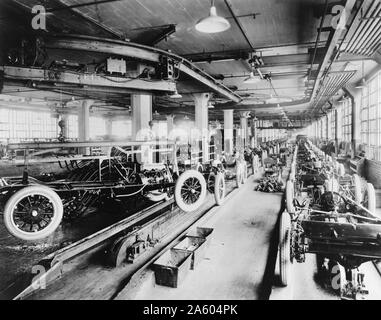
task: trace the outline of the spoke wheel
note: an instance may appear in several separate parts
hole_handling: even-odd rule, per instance
[[[175,200],[180,209],[186,212],[190,212],[198,209],[204,202],[206,196],[207,188],[205,179],[201,173],[195,170],[188,170],[182,174],[179,178],[176,183],[175,190]]]
[[[225,199],[226,191],[226,187],[225,183],[224,174],[220,173],[218,174],[217,175],[215,180],[214,191],[214,195],[216,203],[218,206],[223,204],[223,203]]]
[[[60,197],[52,189],[42,186],[37,185],[35,186],[30,186],[17,191],[7,202],[4,209],[4,223],[8,231],[14,236],[23,240],[32,241],[42,239],[53,233],[61,222],[63,215],[63,206]]]

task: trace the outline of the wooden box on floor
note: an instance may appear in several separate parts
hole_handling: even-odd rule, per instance
[[[184,280],[186,276],[189,272],[191,267],[192,257],[192,253],[188,251],[170,249],[164,253],[161,257],[154,262],[153,266],[155,274],[155,280],[156,284],[170,287],[177,288],[180,283]]]
[[[191,269],[194,270],[197,265],[203,260],[207,246],[206,245],[206,238],[190,236],[185,236],[185,238],[172,249],[177,250],[181,250],[191,252],[192,256],[192,258]]]

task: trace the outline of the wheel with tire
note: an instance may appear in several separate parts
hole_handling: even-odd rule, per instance
[[[4,210],[4,224],[10,234],[20,239],[28,241],[36,241],[47,237],[55,231],[61,222],[63,217],[63,207],[62,200],[55,191],[45,186],[37,185],[26,187],[18,191],[11,196],[5,205]]]
[[[362,201],[362,194],[361,181],[360,177],[356,174],[354,174],[352,178],[353,180],[353,186],[354,190],[355,200],[357,203],[361,203]]]
[[[280,281],[281,286],[287,286],[290,280],[291,255],[291,219],[289,213],[286,211],[284,211],[281,216],[280,220],[279,229],[279,261]]]
[[[189,212],[197,210],[204,202],[206,197],[207,191],[207,187],[206,182],[204,177],[201,173],[196,170],[189,170],[182,173],[176,182],[175,189],[175,200],[178,207],[185,212]]]
[[[218,206],[222,205],[225,199],[226,191],[226,187],[224,174],[220,173],[218,173],[215,180],[214,191],[214,195],[216,203]]]
[[[294,194],[294,189],[293,182],[290,180],[288,180],[286,184],[286,205],[287,211],[291,214],[295,213],[295,208],[293,204]]]
[[[370,212],[375,213],[376,209],[376,197],[375,190],[373,184],[369,183],[367,183],[366,189],[367,199],[366,203],[366,207]]]

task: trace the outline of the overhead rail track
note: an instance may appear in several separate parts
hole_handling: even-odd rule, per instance
[[[45,47],[49,49],[78,50],[82,51],[102,53],[128,57],[143,61],[147,61],[155,63],[159,63],[162,56],[172,58],[175,62],[175,68],[187,75],[198,82],[208,87],[213,91],[230,100],[236,103],[242,102],[242,98],[227,87],[222,84],[188,60],[180,56],[170,52],[156,48],[135,43],[118,40],[75,35],[69,35],[65,36],[56,36],[45,39]]]

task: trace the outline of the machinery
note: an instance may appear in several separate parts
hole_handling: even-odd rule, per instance
[[[225,193],[224,179],[216,172],[214,181],[207,186],[204,175],[196,170],[189,170],[179,171],[176,160],[176,144],[165,142],[155,141],[153,142],[133,142],[119,143],[115,142],[37,143],[9,145],[10,149],[24,149],[26,153],[24,164],[26,168],[22,176],[14,177],[2,177],[0,188],[0,202],[6,228],[14,236],[24,240],[35,241],[46,237],[53,233],[64,218],[72,219],[81,216],[84,211],[103,202],[142,195],[150,201],[157,202],[174,197],[179,208],[187,212],[194,211],[203,204],[208,189],[217,194],[219,203],[223,200]],[[45,174],[33,177],[28,174],[27,166],[34,162],[39,163],[57,162],[65,170],[58,174]],[[69,154],[63,155],[63,149],[70,150],[96,147],[100,155],[80,156]],[[154,163],[148,159],[153,158],[153,154],[160,158],[160,162]],[[32,159],[37,155],[39,159]]]
[[[296,174],[295,180],[287,180],[286,195],[287,211],[282,212],[279,228],[280,271],[282,284],[286,286],[289,281],[290,266],[293,261],[304,262],[306,253],[315,253],[320,261],[319,269],[332,271],[332,266],[337,265],[339,269],[340,278],[338,289],[343,299],[356,299],[367,293],[364,284],[364,275],[358,271],[358,267],[363,263],[381,258],[381,219],[375,215],[375,195],[373,186],[369,184],[363,194],[361,179],[356,175],[339,183],[341,177],[336,174],[335,170],[323,170],[324,164],[313,177]],[[296,149],[294,156],[294,162],[298,158],[297,164],[300,169],[304,164],[299,161],[306,157],[306,149],[303,141]],[[295,162],[291,165],[295,167]]]

